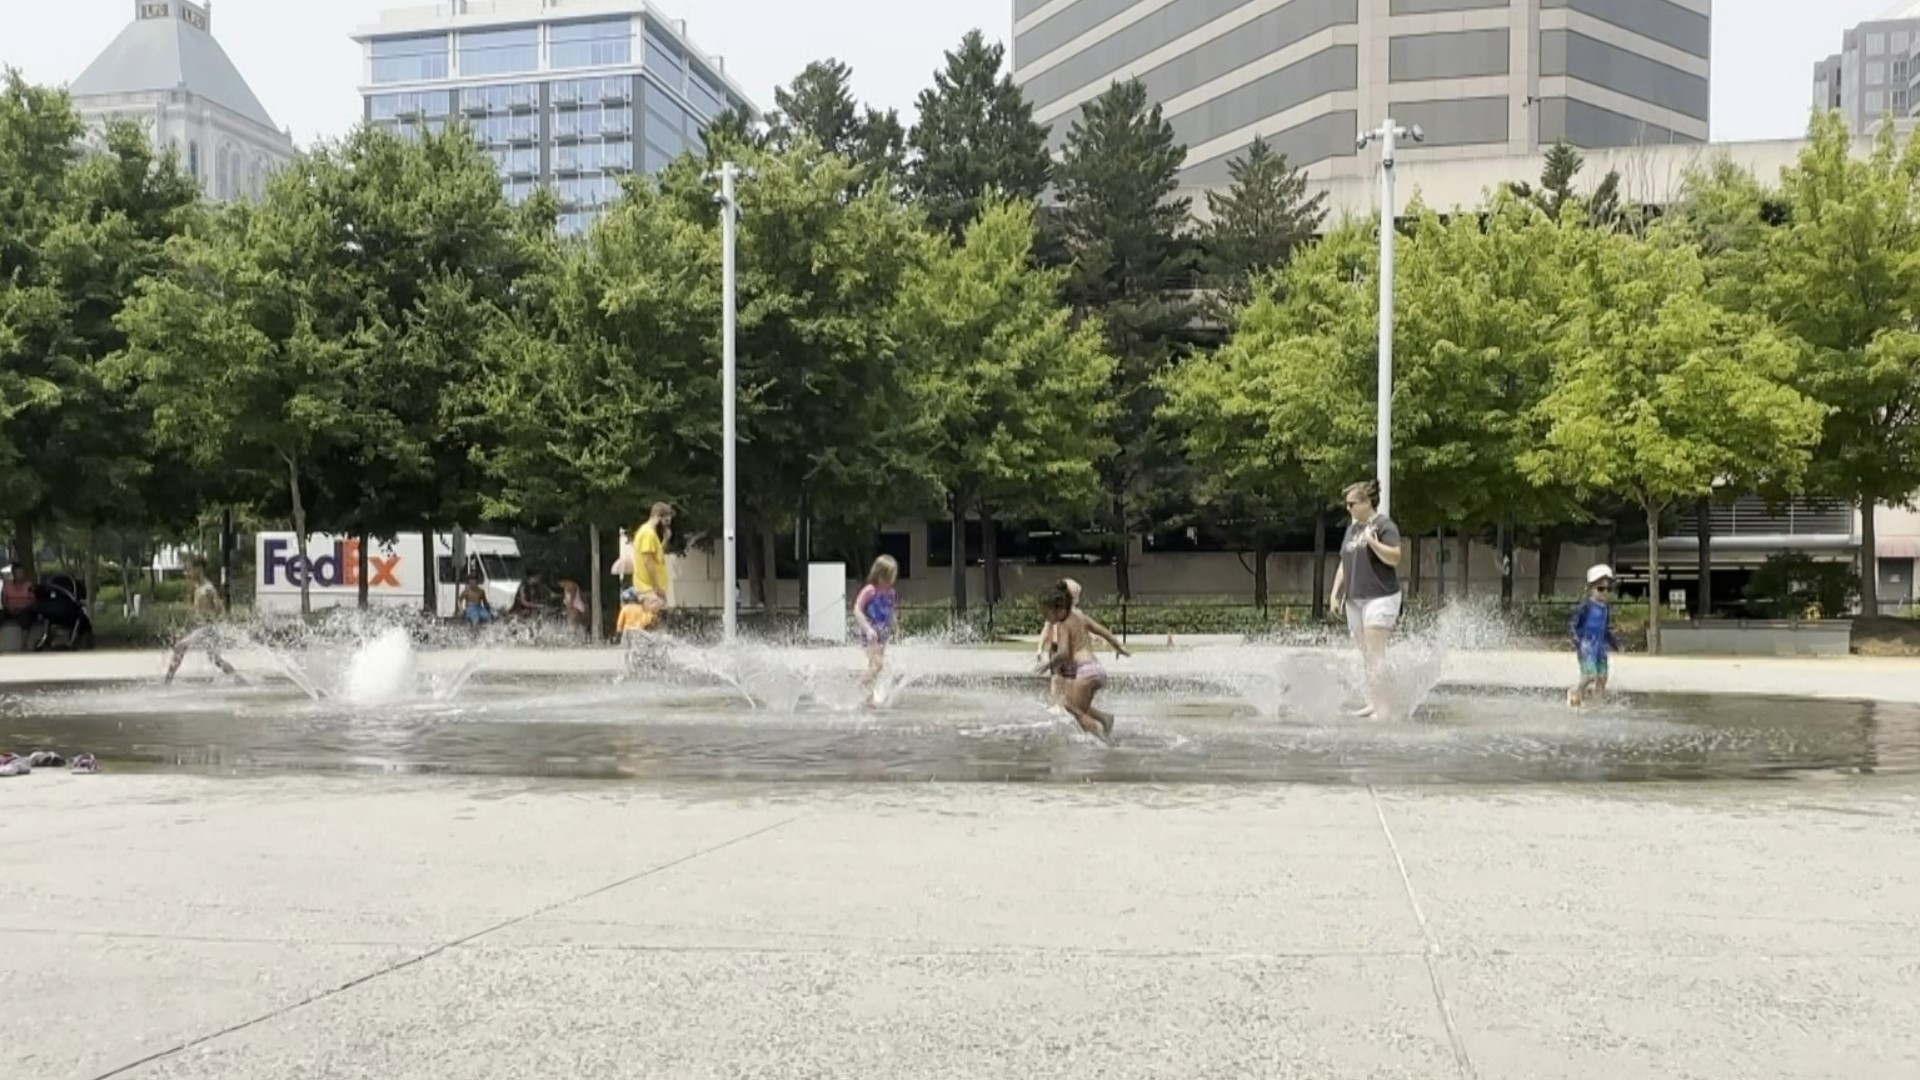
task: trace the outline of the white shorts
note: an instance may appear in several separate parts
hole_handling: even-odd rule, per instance
[[[1379,628],[1392,629],[1396,624],[1402,607],[1402,594],[1397,592],[1389,596],[1363,600],[1347,600],[1346,613],[1350,633],[1357,638],[1363,628]]]

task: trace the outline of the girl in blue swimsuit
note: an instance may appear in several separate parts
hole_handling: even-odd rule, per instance
[[[868,659],[868,671],[865,681],[869,694],[868,703],[871,708],[879,705],[879,678],[884,667],[886,647],[895,633],[896,585],[898,575],[898,563],[892,556],[882,555],[873,563],[865,586],[855,599],[854,612]]]

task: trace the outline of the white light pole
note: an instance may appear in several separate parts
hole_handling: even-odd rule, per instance
[[[717,179],[721,188],[717,197],[721,208],[723,253],[723,562],[722,603],[724,640],[731,642],[737,639],[737,570],[736,353],[736,279],[735,256],[739,208],[736,196],[736,180],[753,178],[752,172],[725,161],[718,169],[705,174],[709,183]]]
[[[1384,515],[1390,512],[1392,390],[1395,276],[1395,228],[1397,213],[1395,199],[1395,153],[1398,139],[1409,138],[1416,142],[1425,142],[1425,132],[1418,126],[1400,127],[1389,117],[1379,129],[1360,134],[1356,145],[1363,150],[1376,141],[1381,144],[1381,230],[1376,456],[1376,472],[1380,494],[1377,510]]]

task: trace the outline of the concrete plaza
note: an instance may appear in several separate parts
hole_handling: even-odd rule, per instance
[[[1896,779],[1484,790],[1110,786],[643,787],[629,784],[359,776],[234,779],[45,773],[0,781],[0,1009],[10,1036],[2,1075],[20,1080],[91,1078],[877,1077],[900,1078],[1180,1077],[1899,1080],[1920,1076],[1920,785]]]

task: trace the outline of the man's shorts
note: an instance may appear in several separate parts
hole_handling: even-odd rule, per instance
[[[1346,612],[1349,629],[1353,636],[1358,637],[1364,628],[1377,628],[1392,629],[1396,624],[1402,608],[1402,594],[1397,592],[1389,596],[1365,600],[1349,599],[1346,604]]]
[[[1593,650],[1581,649],[1578,656],[1581,675],[1585,678],[1606,678],[1609,673],[1609,661],[1607,651],[1603,649]]]

